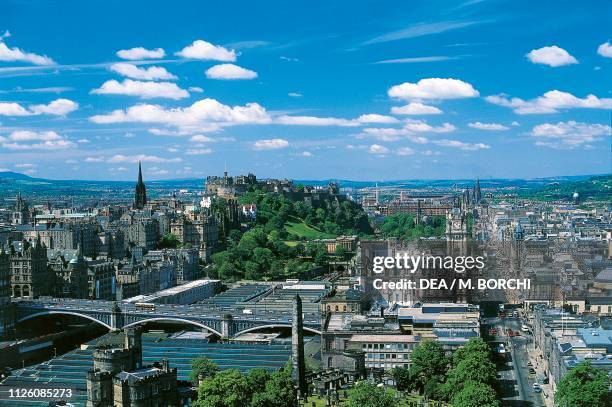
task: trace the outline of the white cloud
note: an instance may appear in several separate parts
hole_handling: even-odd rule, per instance
[[[64,116],[78,109],[79,105],[75,102],[71,100],[67,99],[57,99],[46,105],[33,105],[29,106],[30,111],[34,114],[47,114],[51,115]]]
[[[297,92],[290,92],[289,91],[288,96],[296,98],[298,98],[304,96],[301,93]]]
[[[369,136],[381,141],[390,142],[398,141],[402,139],[406,139],[412,142],[419,144],[427,144],[429,140],[425,137],[415,135],[414,132],[406,128],[365,128],[360,136]]]
[[[11,102],[0,102],[0,115],[9,116],[27,116],[33,113],[27,110],[17,103]]]
[[[117,63],[110,66],[110,70],[128,78],[143,80],[175,80],[178,78],[166,70],[165,68],[153,66],[146,68],[140,68],[135,65],[128,63]]]
[[[150,49],[146,49],[142,47],[135,47],[130,49],[122,50],[117,51],[116,55],[120,58],[128,60],[158,59],[165,57],[165,52],[162,48]]]
[[[276,138],[277,139],[272,139],[260,140],[256,141],[253,145],[253,149],[258,150],[267,150],[280,149],[285,148],[289,146],[289,142],[287,140]]]
[[[212,67],[206,70],[206,76],[211,79],[233,80],[244,79],[253,79],[258,77],[257,72],[232,64],[220,64]]]
[[[597,141],[606,136],[610,135],[612,131],[611,127],[607,125],[582,123],[574,121],[566,121],[568,122],[546,123],[534,126],[530,134],[532,137],[537,138],[536,145],[550,147],[558,149],[590,148],[592,143]]]
[[[52,150],[72,148],[76,146],[73,142],[61,136],[53,131],[43,131],[39,132],[26,130],[17,130],[19,131],[14,131],[6,138],[0,136],[0,146],[6,149],[13,150]]]
[[[409,147],[403,147],[396,150],[395,149],[395,154],[401,156],[409,156],[414,154],[415,153],[414,150]]]
[[[202,99],[187,107],[183,107],[168,109],[158,105],[146,104],[135,105],[125,110],[117,110],[105,115],[98,115],[90,117],[91,121],[98,124],[125,123],[129,122],[161,124],[178,128],[178,132],[170,131],[163,129],[150,129],[151,134],[164,135],[185,135],[200,132],[217,130],[222,126],[249,124],[266,124],[271,122],[271,118],[263,107],[256,103],[249,103],[243,106],[230,106],[222,104],[214,99]]]
[[[400,121],[394,117],[390,116],[383,115],[377,114],[363,114],[358,117],[357,120],[360,123],[368,124],[371,123],[397,123]]]
[[[175,54],[187,59],[209,60],[213,60],[225,62],[234,62],[236,59],[236,54],[234,50],[229,50],[223,47],[214,45],[208,42],[201,40],[196,40],[190,45],[184,48]]]
[[[418,120],[408,119],[404,127],[407,130],[414,132],[446,133],[451,132],[457,130],[455,126],[449,123],[444,123],[440,126],[432,126],[428,124],[423,120]]]
[[[105,82],[100,88],[92,90],[91,93],[135,96],[145,99],[156,98],[165,98],[177,100],[188,97],[189,93],[175,84],[168,82],[150,82],[136,81],[127,79],[122,82],[111,80]]]
[[[525,100],[518,98],[510,98],[503,94],[484,97],[489,103],[512,108],[516,114],[532,114],[555,113],[562,109],[582,108],[603,109],[612,109],[612,98],[598,98],[597,96],[590,94],[581,99],[569,93],[556,90],[552,90],[539,97],[529,100]]]
[[[443,113],[440,109],[434,106],[427,105],[417,102],[412,102],[408,104],[400,107],[395,106],[391,108],[391,113],[399,115],[428,115],[439,114]]]
[[[612,46],[609,42],[605,42],[598,46],[597,53],[603,57],[612,58]]]
[[[187,155],[206,155],[212,153],[212,149],[210,148],[202,148],[198,149],[188,149],[186,152]]]
[[[0,37],[0,61],[13,62],[26,62],[31,63],[35,65],[55,65],[55,62],[50,58],[44,55],[39,55],[34,53],[26,52],[16,47],[11,48],[6,45],[3,40],[4,36]]]
[[[0,102],[0,115],[9,116],[25,116],[47,114],[52,115],[63,116],[79,108],[79,104],[68,99],[56,99],[48,104],[30,105],[27,109],[15,102]]]
[[[389,149],[387,147],[377,144],[372,144],[369,148],[369,153],[382,155],[383,154],[387,154],[389,153]]]
[[[98,163],[103,162],[105,161],[104,157],[103,157],[97,156],[99,157],[87,157],[85,160],[85,162],[92,163]]]
[[[283,115],[276,118],[275,122],[279,124],[288,125],[295,125],[318,126],[344,126],[346,127],[357,126],[361,123],[355,121],[341,118],[327,117],[303,116],[291,116]]]
[[[314,155],[311,152],[307,151],[303,151],[301,154],[301,156],[306,157],[311,157]]]
[[[207,136],[203,135],[195,135],[191,137],[189,141],[194,142],[203,143],[210,142],[214,142],[215,140]]]
[[[502,131],[507,130],[510,128],[509,127],[496,123],[484,123],[480,122],[476,121],[478,122],[472,122],[467,125],[471,128],[488,131]]]
[[[168,163],[173,163],[180,162],[183,160],[180,158],[165,158],[153,155],[147,155],[143,154],[127,156],[118,154],[120,155],[115,155],[107,160],[108,163],[130,163],[145,162]]]
[[[474,151],[484,149],[488,149],[491,147],[483,143],[467,143],[456,140],[441,139],[443,140],[436,140],[432,143],[445,147],[456,148],[462,150],[470,151]]]
[[[479,96],[479,92],[469,83],[457,79],[447,78],[427,78],[422,79],[415,83],[406,82],[399,85],[392,86],[388,91],[388,95],[394,98],[406,100],[433,99],[446,99],[469,98]]]
[[[578,61],[564,49],[554,45],[530,51],[526,56],[533,64],[541,64],[556,67],[573,64],[578,64]]]

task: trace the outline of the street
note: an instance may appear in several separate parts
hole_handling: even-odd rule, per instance
[[[528,365],[529,359],[527,346],[531,338],[528,334],[521,332],[521,319],[508,317],[500,319],[498,318],[494,320],[497,331],[497,340],[506,344],[506,362],[499,362],[498,367],[500,375],[499,379],[500,381],[503,393],[503,405],[508,406],[529,406],[538,407],[546,405],[543,398],[543,393],[535,393],[533,386],[537,379],[536,375],[530,374]],[[515,332],[520,332],[520,336],[508,336],[508,328]]]

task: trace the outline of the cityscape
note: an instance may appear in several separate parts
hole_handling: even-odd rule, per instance
[[[0,8],[0,92],[0,406],[188,407],[612,407],[612,97],[611,5],[604,1],[515,2],[503,0],[282,2],[108,1],[68,2],[6,0]]]

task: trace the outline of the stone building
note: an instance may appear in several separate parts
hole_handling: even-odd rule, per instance
[[[124,347],[100,347],[93,352],[94,368],[87,373],[87,407],[94,407],[161,406],[175,406],[182,405],[179,401],[179,393],[177,389],[177,368],[170,368],[167,360],[147,366],[142,366],[142,344],[140,327],[126,329]]]
[[[48,251],[48,265],[55,277],[55,281],[53,295],[59,298],[88,298],[89,291],[88,288],[88,267],[87,262],[83,257],[80,244],[76,251]]]
[[[45,246],[41,242],[39,237],[32,242],[24,241],[18,242],[14,242],[10,247],[11,288],[13,297],[36,298],[42,295],[49,295],[53,286],[53,281],[47,267],[47,251]]]

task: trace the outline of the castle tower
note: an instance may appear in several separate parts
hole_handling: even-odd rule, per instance
[[[296,295],[294,299],[293,306],[292,331],[292,360],[293,366],[292,373],[293,379],[300,394],[303,398],[307,393],[307,385],[305,375],[304,341],[303,338],[303,324],[302,301],[299,295]]]
[[[144,185],[142,174],[141,164],[139,161],[139,166],[138,181],[136,185],[135,190],[134,207],[137,209],[143,209],[147,201],[145,183]]]

